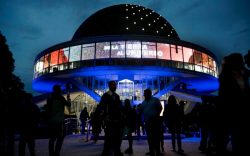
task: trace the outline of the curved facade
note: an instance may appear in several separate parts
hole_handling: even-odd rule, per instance
[[[160,15],[149,9],[141,6],[124,4],[125,5],[117,5],[102,9],[91,16],[87,20],[83,22],[74,35],[71,41],[62,43],[49,48],[41,52],[35,59],[33,86],[34,90],[42,92],[49,92],[54,84],[72,84],[74,89],[80,90],[94,101],[98,102],[101,96],[107,89],[107,82],[114,79],[118,84],[118,91],[122,99],[128,98],[134,101],[135,103],[143,100],[143,90],[147,88],[151,88],[155,97],[163,98],[171,90],[173,90],[181,84],[185,84],[188,90],[192,90],[198,93],[208,93],[217,90],[218,86],[217,78],[218,70],[216,58],[209,50],[195,44],[180,40],[178,35],[171,25]]]

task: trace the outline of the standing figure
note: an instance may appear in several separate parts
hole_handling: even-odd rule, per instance
[[[22,121],[20,125],[20,132],[19,151],[19,156],[25,156],[25,151],[26,145],[27,143],[30,155],[31,156],[35,156],[35,134],[37,127],[39,119],[39,115],[40,111],[37,105],[34,104],[32,100],[32,94],[28,93],[26,93],[24,99],[23,105],[21,109],[22,115],[20,118]]]
[[[124,102],[124,107],[125,123],[125,136],[126,134],[128,139],[129,145],[129,146],[125,151],[126,154],[132,154],[133,152],[133,148],[132,146],[133,142],[132,133],[135,131],[136,127],[136,114],[135,110],[131,107],[130,100],[128,99],[127,98]]]
[[[176,136],[177,138],[178,152],[182,153],[185,151],[182,149],[181,134],[181,125],[183,114],[184,116],[183,111],[182,111],[177,103],[176,99],[174,95],[170,95],[168,99],[168,102],[165,109],[164,114],[165,121],[168,128],[171,134],[172,140],[172,151],[176,151]]]
[[[233,154],[242,155],[249,152],[248,148],[249,142],[248,144],[249,137],[248,132],[249,134],[249,126],[246,120],[249,116],[248,108],[250,91],[249,84],[249,77],[248,72],[244,64],[243,57],[240,53],[232,53],[224,58],[221,72],[219,76],[219,91],[218,102],[216,106],[217,108],[217,119],[218,117],[217,124],[217,139],[216,143],[217,153],[221,155],[227,153],[227,144],[230,136],[231,136],[232,150]]]
[[[89,117],[89,115],[87,111],[87,109],[85,106],[84,109],[81,111],[80,116],[81,125],[82,127],[81,134],[85,135],[85,133],[86,123]]]
[[[160,155],[160,143],[162,135],[161,129],[162,127],[161,126],[160,115],[162,108],[160,101],[158,98],[152,97],[152,92],[150,89],[146,89],[145,91],[144,89],[144,95],[145,99],[142,104],[141,108],[143,112],[144,116],[146,132],[147,133],[147,137],[149,148],[149,153],[145,153],[151,156]]]
[[[102,154],[102,156],[107,156],[110,154],[110,150],[113,149],[114,153],[114,156],[122,156],[123,154],[120,149],[122,141],[123,130],[124,122],[124,116],[122,112],[123,107],[120,99],[119,95],[115,93],[116,89],[116,82],[114,81],[109,81],[108,86],[109,84],[109,91],[103,94],[102,98],[101,96],[100,106],[103,111],[104,125],[104,130],[105,134],[104,141],[104,146]]]
[[[53,92],[47,100],[47,104],[46,109],[48,117],[49,131],[49,156],[58,156],[60,155],[60,151],[62,146],[65,134],[64,117],[65,119],[64,112],[65,106],[71,107],[70,106],[71,104],[70,103],[69,94],[67,97],[67,101],[61,94],[61,89],[60,85],[54,85],[53,88]],[[56,145],[55,143],[56,141]]]
[[[136,127],[137,139],[139,140],[141,136],[141,132],[142,130],[142,134],[145,135],[145,129],[144,118],[141,108],[141,104],[138,104],[136,107]]]
[[[198,121],[198,125],[200,129],[201,135],[199,150],[205,153],[207,152],[211,152],[211,149],[214,142],[213,141],[213,135],[214,129],[213,127],[215,119],[216,120],[215,116],[214,99],[213,101],[212,97],[206,96],[202,96],[201,99],[202,99],[202,103],[196,108],[198,108],[197,117]]]
[[[93,113],[92,111],[90,118],[91,118],[90,122],[91,120],[92,130],[92,134],[94,143],[96,143],[99,138],[99,134],[101,133],[102,127],[102,120],[101,118],[102,114],[101,110],[100,105],[97,105],[96,109]]]

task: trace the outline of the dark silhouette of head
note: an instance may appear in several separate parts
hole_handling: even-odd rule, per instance
[[[124,104],[124,108],[128,108],[126,109],[131,108],[130,100],[129,99],[125,99]]]
[[[53,93],[57,95],[60,95],[61,93],[61,86],[59,85],[54,85],[53,88]]]
[[[151,89],[146,89],[145,91],[144,89],[144,94],[145,100],[149,100],[152,96],[152,92]]]
[[[116,82],[113,80],[112,80],[108,82],[109,88],[109,89],[111,92],[115,92],[116,90]]]
[[[224,58],[224,67],[225,67],[231,70],[239,70],[243,68],[244,68],[244,60],[242,54],[238,53],[233,53],[229,55]]]
[[[174,95],[170,95],[168,99],[168,105],[172,105],[170,106],[175,105],[177,104],[177,103],[176,99]]]

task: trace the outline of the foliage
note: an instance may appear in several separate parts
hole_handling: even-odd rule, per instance
[[[15,64],[14,66],[15,61],[11,52],[6,42],[6,38],[3,36],[1,32],[0,33],[0,89],[1,107],[2,105],[4,111],[2,115],[10,112],[12,108],[15,108],[15,104],[20,103],[20,101],[19,101],[22,96],[24,92],[24,85],[19,77],[14,74],[13,74],[15,66]]]

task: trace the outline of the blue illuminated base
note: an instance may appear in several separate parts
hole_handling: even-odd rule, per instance
[[[89,67],[60,71],[53,73],[47,74],[33,80],[33,90],[40,92],[51,92],[53,85],[58,84],[64,86],[68,83],[73,85],[80,90],[84,92],[90,96],[98,102],[102,94],[106,91],[108,87],[107,82],[110,80],[115,80],[118,84],[118,88],[117,92],[121,95],[122,98],[128,98],[132,99],[136,101],[141,99],[143,95],[143,90],[147,88],[151,88],[155,97],[160,97],[172,90],[181,83],[186,84],[186,89],[190,90],[194,90],[196,92],[202,92],[206,93],[216,91],[218,88],[218,79],[208,74],[203,73],[199,72],[182,69],[165,67],[147,66],[97,66],[95,67]]]

